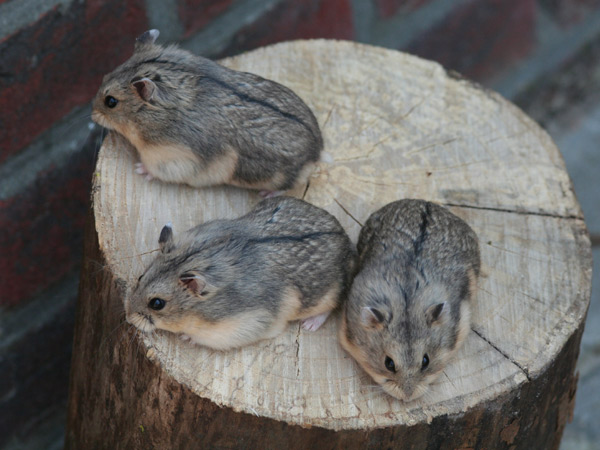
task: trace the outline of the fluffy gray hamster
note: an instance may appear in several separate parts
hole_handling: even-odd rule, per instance
[[[289,88],[251,73],[235,71],[172,45],[165,47],[154,44],[159,30],[150,30],[138,37],[132,57],[105,77],[93,102],[92,119],[101,125],[120,133],[138,150],[140,161],[137,172],[167,182],[187,184],[196,187],[227,184],[272,192],[287,190],[307,179],[323,148],[323,141],[316,118],[308,106]]]
[[[348,300],[345,304],[339,334],[341,344],[370,376],[389,394],[403,401],[410,401],[424,394],[462,344],[470,329],[470,303],[475,291],[480,268],[479,246],[476,234],[465,222],[441,206],[426,201],[407,199],[388,204],[371,215],[361,231],[358,242],[359,270],[351,286]]]
[[[335,217],[319,208],[301,200],[285,196],[263,200],[249,213],[237,219],[210,221],[189,230],[176,239],[171,228],[165,225],[159,237],[160,252],[139,278],[137,285],[125,303],[127,321],[146,333],[158,329],[177,333],[197,344],[219,349],[238,347],[278,335],[289,321],[302,320],[305,329],[316,330],[346,295],[356,264],[356,253],[346,233]]]

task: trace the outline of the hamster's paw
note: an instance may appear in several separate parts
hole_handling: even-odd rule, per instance
[[[324,163],[331,164],[335,161],[333,157],[329,152],[324,151],[321,153],[320,160],[320,161]]]
[[[141,161],[137,163],[135,163],[135,173],[145,176],[146,181],[151,181],[154,177],[149,173]]]
[[[261,190],[260,192],[259,190],[259,195],[264,198],[270,198],[282,195],[285,191],[277,191]]]
[[[302,321],[302,327],[306,330],[311,331],[317,331],[326,320],[330,314],[330,311],[319,315],[307,318]]]
[[[190,336],[186,334],[180,334],[179,337],[181,341],[186,342],[191,342],[192,339],[191,336]]]

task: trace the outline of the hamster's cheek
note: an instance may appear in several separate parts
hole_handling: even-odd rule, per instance
[[[344,317],[341,323],[339,334],[339,341],[341,345],[353,358],[360,366],[377,384],[381,385],[386,384],[387,378],[376,372],[372,367],[366,350],[356,345],[355,343],[348,339],[346,331],[346,318]]]
[[[103,114],[96,110],[94,110],[91,117],[94,122],[100,125],[105,128],[112,130],[114,128],[108,121]]]
[[[372,369],[371,365],[365,360],[361,361],[358,361],[363,370],[378,384],[382,386],[389,384],[389,379],[381,375]]]
[[[163,317],[155,316],[153,318],[156,328],[174,333],[185,333],[186,329],[184,322],[180,322],[169,320]]]

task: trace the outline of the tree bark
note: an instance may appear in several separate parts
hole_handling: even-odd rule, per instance
[[[321,163],[306,185],[290,193],[334,213],[354,241],[369,214],[390,201],[412,197],[437,201],[467,221],[479,236],[483,263],[473,313],[472,330],[459,354],[423,398],[405,404],[384,394],[337,343],[337,314],[315,333],[305,332],[296,322],[277,338],[223,353],[184,343],[171,334],[139,335],[124,321],[123,302],[127,292],[154,255],[161,226],[172,221],[176,233],[210,219],[239,217],[261,200],[256,193],[231,187],[199,189],[146,181],[134,173],[135,152],[119,135],[109,134],[101,150],[96,171],[80,289],[70,389],[66,448],[491,448],[557,448],[566,422],[572,414],[577,378],[574,371],[590,295],[591,259],[589,237],[561,157],[548,135],[518,109],[494,93],[446,73],[441,66],[402,53],[348,42],[315,40],[278,44],[225,60],[223,64],[279,81],[296,91],[316,112],[331,161]]]

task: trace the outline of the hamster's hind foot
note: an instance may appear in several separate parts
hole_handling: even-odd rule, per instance
[[[270,198],[279,196],[285,192],[283,191],[277,191],[261,190],[260,192],[259,190],[259,195],[264,198]]]
[[[141,161],[137,163],[135,163],[135,173],[145,176],[145,180],[149,181],[153,180],[154,177],[149,173]]]
[[[307,318],[302,321],[302,327],[306,330],[311,331],[317,331],[326,320],[330,314],[330,311],[319,315]]]
[[[186,342],[192,342],[192,337],[186,334],[179,334],[179,337],[181,341]]]

